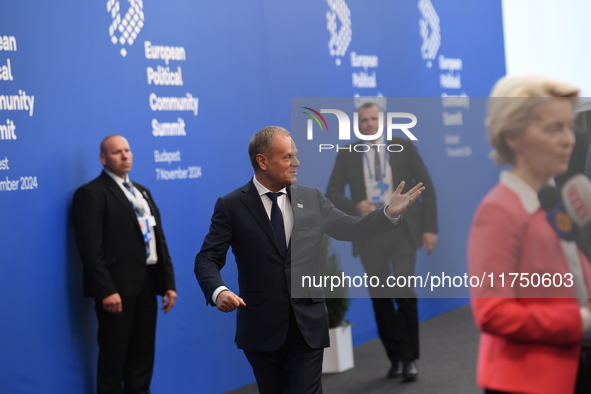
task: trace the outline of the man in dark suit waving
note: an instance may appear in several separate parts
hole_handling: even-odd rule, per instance
[[[163,231],[159,212],[148,189],[129,180],[128,173],[132,167],[133,155],[126,139],[118,135],[105,137],[101,144],[100,160],[104,167],[102,174],[97,178],[76,191],[73,202],[73,219],[78,251],[84,267],[84,294],[95,298],[99,327],[98,340],[100,349],[98,363],[97,383],[99,394],[149,394],[153,368],[157,311],[156,295],[163,295],[163,310],[166,314],[173,306],[177,297],[173,268]]]
[[[340,209],[352,215],[364,215],[385,204],[394,191],[394,187],[402,180],[407,181],[407,189],[420,180],[426,188],[419,201],[405,213],[403,223],[392,232],[353,245],[353,255],[360,256],[368,276],[378,276],[382,282],[390,275],[409,277],[415,274],[416,248],[425,247],[430,255],[437,242],[437,219],[435,191],[428,171],[412,141],[396,138],[385,142],[383,134],[372,142],[371,150],[358,149],[354,143],[351,150],[340,149],[325,195]],[[388,373],[389,379],[402,375],[405,380],[415,380],[419,374],[416,361],[419,357],[419,341],[417,300],[413,288],[369,288],[372,301],[379,335],[392,365]],[[368,101],[358,109],[359,129],[363,135],[374,135],[378,132],[381,108],[376,104]],[[388,142],[398,145],[393,153],[386,149]],[[348,184],[351,194],[350,198],[344,194]],[[394,308],[393,299],[398,307]]]
[[[195,262],[195,272],[208,304],[215,305],[224,313],[238,309],[236,338],[237,346],[243,350],[253,369],[261,393],[322,393],[321,378],[323,348],[329,346],[328,321],[323,291],[319,289],[297,289],[310,291],[307,297],[292,296],[292,267],[304,265],[318,266],[323,233],[344,240],[360,239],[391,230],[401,214],[418,198],[423,189],[420,183],[404,195],[400,193],[404,183],[399,186],[385,208],[363,217],[350,216],[336,209],[317,189],[295,185],[298,165],[297,150],[287,130],[271,125],[256,133],[249,145],[249,154],[255,175],[247,184],[217,200],[209,231]],[[227,250],[231,246],[235,256],[239,277],[239,296],[227,288],[219,273],[225,263]]]

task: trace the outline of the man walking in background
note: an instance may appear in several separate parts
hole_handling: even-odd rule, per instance
[[[380,137],[372,142],[372,147],[367,153],[362,149],[340,149],[327,189],[326,195],[337,208],[351,215],[364,215],[383,206],[389,199],[398,183],[404,179],[407,183],[406,189],[410,188],[417,182],[423,182],[425,189],[420,200],[404,213],[401,225],[391,232],[381,234],[369,240],[353,243],[353,256],[360,256],[368,276],[377,276],[383,284],[389,275],[409,277],[415,274],[416,249],[422,247],[427,248],[427,254],[432,253],[437,241],[437,217],[434,187],[427,169],[414,145],[409,140],[397,138],[385,142],[385,132]],[[402,375],[405,380],[415,380],[418,376],[418,367],[416,361],[419,357],[418,312],[416,294],[412,288],[396,289],[369,287],[379,335],[391,362],[387,377],[394,378]],[[365,135],[373,135],[378,132],[381,110],[376,103],[367,102],[358,109],[359,131]],[[404,148],[399,152],[389,152],[386,148],[387,143],[396,143]],[[345,185],[349,185],[351,198],[345,195]]]

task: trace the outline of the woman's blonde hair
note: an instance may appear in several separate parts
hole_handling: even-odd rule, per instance
[[[491,155],[498,164],[514,163],[514,152],[505,144],[505,138],[508,134],[517,136],[523,133],[534,117],[535,109],[542,103],[559,98],[568,99],[571,103],[574,111],[578,104],[579,89],[571,84],[535,75],[523,75],[525,76],[505,77],[501,78],[494,86],[488,101],[488,116],[486,120],[489,141],[494,149]]]

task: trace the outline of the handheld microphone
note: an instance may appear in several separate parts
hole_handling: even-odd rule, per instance
[[[567,205],[571,207],[579,206],[578,198],[573,190],[571,185],[571,191],[566,193],[570,195],[567,203],[563,203],[561,194],[555,187],[546,187],[540,190],[538,195],[542,208],[547,211],[547,219],[561,239],[568,241],[574,241],[579,248],[584,254],[588,261],[591,261],[591,249],[585,238],[582,234],[581,229],[573,221],[573,216],[570,215]],[[585,212],[579,208],[579,223],[584,223],[584,220],[591,221],[591,212],[588,219],[581,213]],[[575,190],[579,192],[582,188],[576,189],[580,184],[576,182]],[[589,186],[589,198],[591,202],[591,183]],[[563,193],[567,190],[565,186]]]
[[[560,192],[555,187],[547,186],[539,191],[538,196],[542,208],[547,212],[546,216],[548,221],[554,229],[561,239],[568,241],[574,240],[574,234],[577,230],[573,225],[573,221],[567,212],[562,200]]]
[[[581,174],[579,174],[574,176],[566,182],[562,189],[562,199],[567,212],[580,229],[584,231],[587,226],[591,221],[591,183],[587,177]]]

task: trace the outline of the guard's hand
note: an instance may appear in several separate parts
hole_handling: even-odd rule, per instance
[[[108,312],[115,314],[120,314],[122,311],[122,302],[119,293],[115,293],[111,295],[104,298],[102,302],[103,306],[103,309],[107,311]]]
[[[246,306],[242,298],[238,297],[237,295],[229,290],[222,290],[218,295],[215,301],[218,309],[223,312],[231,312],[241,306]]]
[[[374,209],[374,205],[368,200],[361,200],[357,205],[357,212],[361,215],[365,215],[373,211]]]
[[[438,237],[438,235],[434,233],[426,232],[422,234],[422,248],[426,248],[427,250],[427,255],[430,255],[434,249],[437,243]]]
[[[405,194],[401,194],[402,189],[403,190],[405,183],[403,180],[398,186],[391,198],[388,206],[386,210],[386,214],[390,217],[395,217],[401,214],[413,204],[418,198],[423,190],[425,190],[425,187],[422,187],[422,182],[420,182]]]
[[[175,303],[178,296],[175,290],[167,290],[163,296],[162,301],[163,307],[160,309],[165,312],[163,313],[168,313],[173,307]]]

